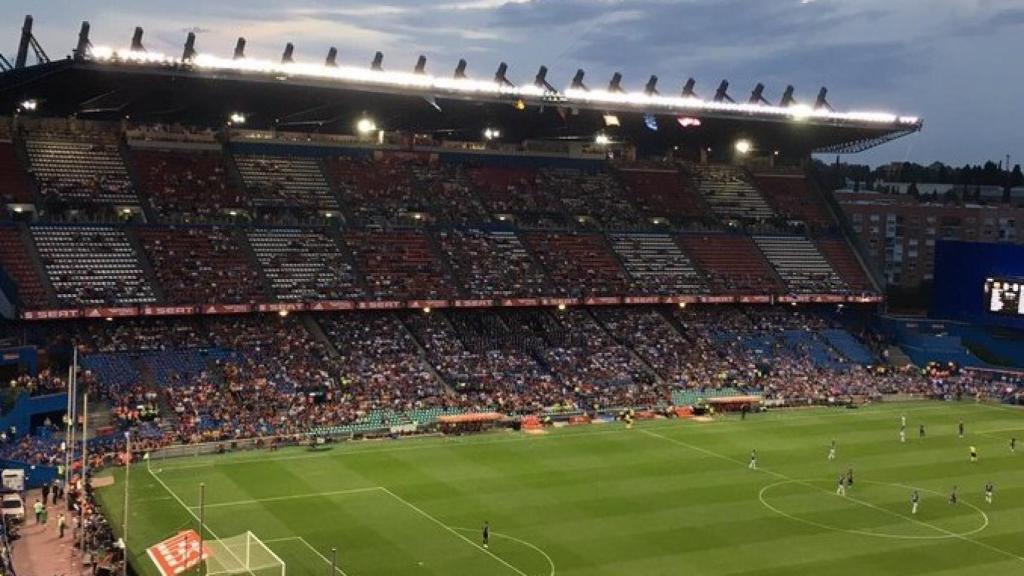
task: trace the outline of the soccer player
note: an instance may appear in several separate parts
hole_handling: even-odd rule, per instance
[[[482,545],[485,549],[489,547],[489,522],[485,521],[482,528]]]
[[[836,441],[832,440],[831,446],[830,446],[828,454],[828,460],[831,461],[835,460],[836,454]]]
[[[958,435],[960,439],[963,439],[965,434],[964,425],[963,421],[960,421],[958,427]]]
[[[844,496],[846,495],[846,476],[842,474],[838,478],[837,490],[836,491],[837,495]]]
[[[901,414],[900,418],[901,422],[901,427],[904,428],[906,427],[906,418],[905,414]]]
[[[954,486],[948,500],[949,504],[953,505],[957,504],[957,486]]]
[[[852,468],[849,468],[847,474],[847,479],[846,483],[849,488],[853,488],[852,487],[854,483],[854,476]]]
[[[905,426],[901,426],[899,433],[900,440],[901,444],[906,442],[906,433]]]
[[[987,504],[992,504],[994,488],[993,482],[989,481],[985,487],[985,499]]]
[[[1010,441],[1010,447],[1011,453],[1015,453],[1016,442],[1016,438],[1012,437]]]
[[[978,458],[977,456],[977,452],[976,447],[972,445],[971,447],[970,445],[970,462],[972,463],[976,463]]]
[[[917,514],[920,497],[918,491],[914,490],[912,494],[911,500],[912,506],[912,514],[915,515]]]
[[[633,411],[631,409],[626,411],[623,418],[625,422],[627,430],[631,430],[633,427],[633,423],[634,419],[633,415]]]
[[[755,470],[757,469],[757,462],[758,458],[757,453],[755,448],[751,453],[750,460],[748,465],[748,469]]]
[[[922,439],[926,436],[925,427],[922,423],[920,426],[919,424],[919,438],[923,438]]]

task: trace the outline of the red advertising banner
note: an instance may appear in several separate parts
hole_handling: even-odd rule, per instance
[[[768,295],[740,295],[739,298],[739,302],[743,303],[760,304],[770,304],[772,301],[772,296]]]
[[[201,560],[210,557],[211,553],[209,548],[205,544],[201,546],[199,536],[194,530],[187,530],[154,545],[147,549],[147,553],[158,569],[162,576],[177,576],[199,565]]]
[[[697,303],[699,297],[692,295],[683,295],[679,296],[672,296],[663,298],[664,303],[676,304],[685,303],[683,304]]]
[[[569,305],[576,305],[580,303],[579,299],[573,298],[540,298],[540,304],[546,306]]]
[[[319,301],[308,304],[307,309],[311,311],[331,311],[354,310],[356,306],[355,302],[351,301]]]
[[[434,300],[411,300],[407,302],[407,306],[414,309],[423,308],[435,308],[437,309],[449,307],[449,301],[445,300]]]
[[[197,311],[197,306],[152,306],[146,305],[141,308],[141,316],[166,316],[189,315],[195,315]]]
[[[69,319],[79,318],[81,314],[80,309],[55,309],[51,310],[35,310],[23,311],[20,318],[27,320],[46,320]]]
[[[715,296],[709,295],[698,296],[698,302],[705,303],[723,304],[724,303],[735,303],[737,300],[737,296],[727,295],[719,295]]]
[[[132,317],[140,315],[138,307],[92,307],[92,308],[82,308],[82,317],[87,318]]]
[[[500,305],[504,307],[527,307],[540,305],[540,299],[534,298],[509,298],[500,300]]]
[[[260,312],[301,311],[307,307],[304,303],[290,302],[283,302],[281,303],[273,303],[257,304],[256,309]]]
[[[361,301],[356,303],[356,308],[360,310],[388,310],[401,309],[405,307],[405,303],[401,301]]]
[[[584,299],[584,305],[618,305],[622,303],[622,298],[618,297],[588,297]]]
[[[486,299],[470,299],[468,300],[455,300],[453,303],[454,307],[459,308],[486,308],[494,305],[494,300]]]
[[[205,315],[239,314],[244,314],[252,311],[252,306],[247,304],[215,304],[202,306],[201,313]]]
[[[665,299],[659,296],[627,296],[622,299],[624,304],[644,304],[649,305],[662,303]]]

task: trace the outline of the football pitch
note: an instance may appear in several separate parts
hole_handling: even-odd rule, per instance
[[[157,574],[144,549],[186,528],[198,529],[199,484],[205,482],[207,539],[253,532],[286,562],[288,575],[328,575],[330,549],[335,546],[341,576],[430,575],[533,576],[656,575],[993,575],[1024,574],[1024,444],[1014,455],[1009,448],[1010,437],[1024,438],[1024,412],[1010,407],[964,403],[876,404],[856,410],[833,408],[775,411],[741,420],[733,415],[706,422],[667,420],[640,422],[630,431],[619,423],[557,429],[540,436],[501,431],[472,436],[341,443],[328,451],[312,452],[300,448],[156,461],[134,466],[131,471],[129,545],[137,570],[148,576]],[[122,514],[123,470],[117,470],[114,485],[98,491],[109,517],[119,527]],[[837,478],[852,468],[855,482],[844,497],[836,494]],[[481,525],[487,520],[492,528],[489,548],[480,546]],[[899,442],[900,414],[907,419],[907,442]],[[993,503],[985,503],[985,483],[995,484]],[[920,493],[920,510],[911,515],[912,491]],[[758,470],[748,469],[751,449],[758,450]],[[954,485],[960,491],[957,505],[947,502]],[[969,446],[977,446],[979,462],[969,462]],[[838,447],[835,461],[826,458],[833,439]],[[965,423],[966,438],[957,438],[958,422]]]

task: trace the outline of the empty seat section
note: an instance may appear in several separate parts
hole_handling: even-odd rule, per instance
[[[776,216],[764,198],[748,179],[743,169],[725,165],[701,165],[695,167],[695,178],[701,193],[713,212],[723,218],[732,218],[754,220],[766,219]]]
[[[126,168],[115,143],[100,143],[58,140],[27,140],[26,147],[30,160],[30,170],[39,185],[39,189],[45,200],[83,204],[111,204],[138,205],[138,199]]]
[[[23,305],[30,308],[44,307],[47,303],[47,295],[42,280],[36,270],[29,255],[29,249],[22,240],[17,228],[10,226],[0,226],[0,263],[10,278],[16,283],[18,297]]]
[[[383,231],[377,232],[366,231],[347,233],[345,239],[353,253],[370,295],[382,299],[446,298],[456,296],[455,285],[434,253],[428,237],[424,233],[416,231]]]
[[[612,246],[632,279],[633,292],[664,295],[687,294],[701,291],[703,283],[700,276],[690,260],[668,234],[643,233],[629,234],[610,234]]]
[[[594,295],[612,295],[619,296],[627,293],[630,286],[629,280],[621,266],[601,235],[594,234],[544,233],[534,232],[524,236],[527,245],[535,254],[548,273],[558,293],[575,296]]]
[[[14,143],[0,141],[0,200],[4,203],[34,203],[34,198],[31,190],[23,175],[17,159]]]
[[[783,288],[778,277],[750,237],[741,235],[720,233],[718,234],[688,234],[681,237],[682,246],[704,272],[712,292],[733,293],[755,293],[776,292]]]
[[[146,278],[138,256],[123,230],[107,226],[68,226],[38,225],[31,228],[34,242],[60,304],[67,306],[90,305],[134,305],[154,302],[156,298]]]
[[[133,152],[143,190],[149,194],[153,208],[165,219],[189,221],[194,220],[203,221],[213,216],[221,214],[227,209],[244,207],[246,202],[235,184],[227,177],[222,155],[216,151],[147,150],[138,149]]]
[[[154,271],[168,301],[175,304],[244,303],[259,299],[261,286],[258,274],[249,264],[245,254],[230,231],[225,229],[204,227],[146,227],[138,229],[136,233],[154,267]]]
[[[552,294],[541,268],[534,261],[515,233],[510,231],[492,231],[454,229],[438,232],[440,245],[461,285],[471,297],[493,297],[536,296]]]
[[[633,202],[647,217],[665,217],[677,220],[692,220],[701,219],[707,216],[698,192],[691,188],[677,169],[640,169],[622,168],[619,174],[625,185],[630,198]]]
[[[319,167],[317,160],[313,158],[293,156],[247,155],[240,154],[235,156],[235,162],[254,206],[308,209],[337,209],[339,205]]]
[[[248,240],[273,293],[281,301],[306,301],[360,298],[363,292],[358,287],[352,267],[336,242],[330,237],[318,231],[286,228],[255,229],[248,232]]]
[[[754,183],[777,213],[788,219],[801,221],[814,228],[823,228],[831,226],[833,222],[822,201],[814,195],[805,177],[800,174],[757,174]]]
[[[854,253],[852,247],[842,238],[825,237],[816,240],[818,248],[851,289],[859,291],[875,291],[874,285]]]
[[[760,249],[785,282],[791,291],[811,293],[826,293],[845,292],[849,289],[810,239],[800,236],[755,236],[754,239]]]

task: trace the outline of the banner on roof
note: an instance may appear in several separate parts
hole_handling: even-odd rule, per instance
[[[149,305],[141,307],[141,315],[146,316],[166,316],[189,315],[194,315],[198,308],[194,306],[147,306]]]
[[[147,553],[156,566],[162,576],[177,576],[199,565],[202,559],[208,558],[211,554],[209,549],[205,544],[201,545],[199,535],[193,530],[187,530],[154,545],[147,549]]]

